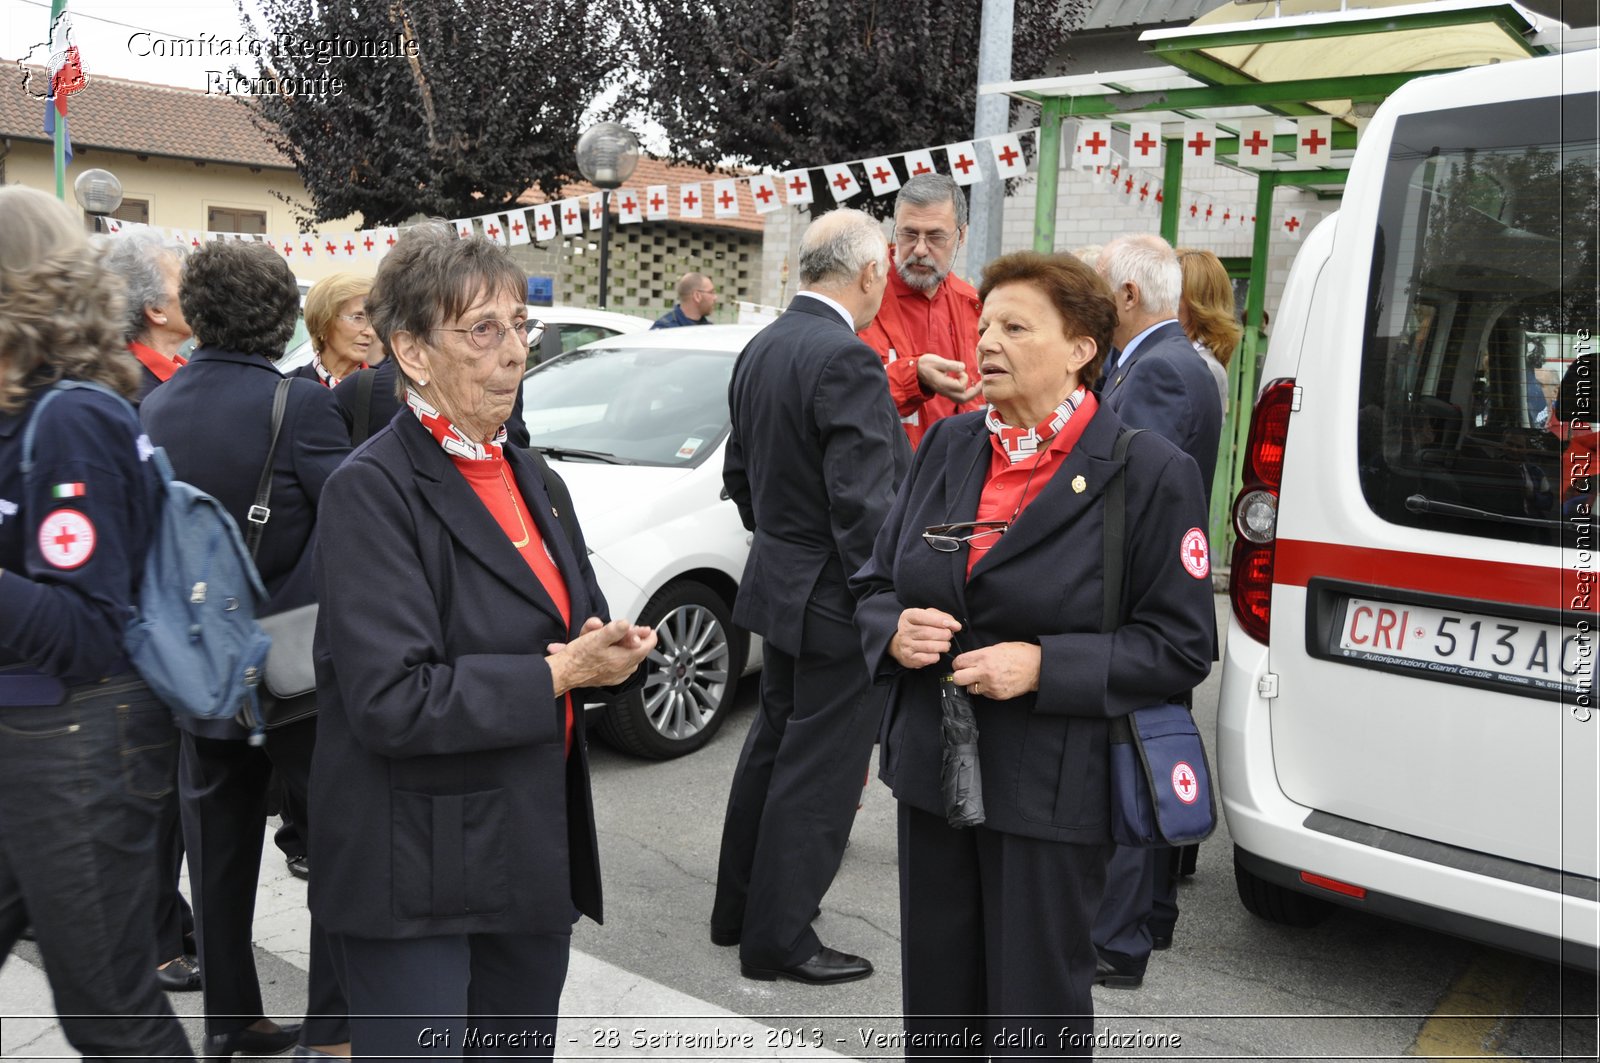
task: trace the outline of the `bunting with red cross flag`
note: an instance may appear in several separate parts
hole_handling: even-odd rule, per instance
[[[935,173],[936,171],[931,150],[927,149],[905,152],[902,158],[907,172],[908,178]]]
[[[1302,236],[1307,225],[1307,220],[1304,213],[1292,207],[1283,212],[1279,225],[1280,232],[1294,240],[1299,240]]]
[[[606,209],[603,195],[597,192],[585,197],[589,230],[599,230],[602,226]]]
[[[833,164],[823,166],[825,182],[832,197],[836,202],[843,202],[857,195],[862,190],[848,164]]]
[[[1003,136],[989,138],[988,142],[992,151],[997,171],[1001,178],[1025,177],[1027,170],[1027,163],[1021,147],[1020,137],[1016,134],[1008,134]]]
[[[612,201],[617,209],[619,222],[623,224],[630,224],[642,222],[643,218],[643,203],[635,192],[630,189],[620,189],[612,194]]]
[[[463,239],[470,238],[474,233],[472,223],[470,219],[453,219],[450,223],[458,238]]]
[[[527,244],[532,240],[525,209],[516,209],[509,212],[506,216],[507,233],[510,244],[515,245],[522,245]]]
[[[1163,164],[1161,125],[1156,122],[1138,122],[1130,124],[1128,160],[1129,164],[1137,168],[1160,168]]]
[[[670,201],[668,186],[664,185],[647,186],[645,201],[645,217],[649,220],[666,220],[669,216]]]
[[[748,180],[750,194],[757,214],[768,214],[781,208],[782,202],[773,178],[769,175],[762,174],[752,176]]]
[[[723,179],[713,182],[713,196],[712,200],[714,216],[720,218],[735,218],[739,215],[737,189],[737,181],[733,179]]]
[[[397,227],[379,227],[375,232],[375,237],[378,244],[380,254],[387,254],[398,241],[399,231]]]
[[[1239,148],[1237,159],[1239,165],[1259,169],[1273,169],[1276,165],[1273,149],[1273,140],[1276,121],[1271,117],[1243,120],[1239,127]]]
[[[541,241],[550,239],[560,231],[554,204],[539,204],[532,208],[530,229],[535,239]]]
[[[679,217],[684,218],[702,218],[704,205],[703,196],[703,186],[699,183],[690,183],[679,186]]]
[[[901,185],[898,175],[890,159],[886,156],[870,158],[864,163],[867,174],[869,187],[875,197],[898,191]]]
[[[1326,163],[1331,156],[1331,116],[1324,115],[1319,117],[1302,117],[1297,119],[1296,152],[1297,161],[1316,164]]]
[[[983,177],[972,142],[959,142],[944,146],[943,150],[946,154],[951,176],[958,185],[970,185],[981,181]]]
[[[1217,133],[1215,125],[1210,123],[1187,120],[1184,124],[1183,147],[1185,163],[1207,162],[1214,162]]]
[[[581,236],[584,230],[584,224],[585,208],[578,198],[560,200],[556,205],[556,209],[561,235],[566,236]]]
[[[486,214],[476,219],[480,224],[484,236],[495,243],[505,246],[508,241],[508,235],[500,215],[496,214]]]
[[[782,172],[779,177],[787,204],[791,206],[810,205],[814,200],[814,191],[809,171],[801,169]]]
[[[1111,135],[1112,127],[1110,121],[1080,121],[1074,141],[1073,156],[1073,165],[1080,169],[1087,169],[1108,163],[1111,156]]]

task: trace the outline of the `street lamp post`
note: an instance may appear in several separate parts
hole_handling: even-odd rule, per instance
[[[611,191],[617,188],[632,175],[639,157],[639,144],[635,134],[616,122],[602,122],[590,128],[580,137],[576,149],[578,167],[585,179],[601,190],[601,233],[600,246],[599,307],[604,310],[607,305],[609,238],[609,198]]]
[[[88,169],[79,174],[74,183],[74,196],[81,208],[95,218],[95,232],[102,232],[104,216],[112,214],[120,207],[123,199],[123,190],[120,180],[112,173],[103,169]]]

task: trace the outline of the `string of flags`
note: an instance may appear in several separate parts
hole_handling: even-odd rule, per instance
[[[824,195],[840,205],[865,192],[877,197],[898,192],[903,179],[937,171],[936,152],[943,155],[949,175],[963,187],[989,179],[981,159],[986,159],[997,179],[1021,178],[1029,172],[1021,138],[1039,133],[1036,127],[985,138],[901,153],[785,171],[667,185],[617,189],[609,195],[616,222],[623,225],[674,219],[739,218],[742,195],[760,216],[788,207],[811,205]],[[1068,166],[1091,173],[1094,186],[1120,196],[1139,207],[1160,211],[1165,193],[1160,181],[1138,171],[1162,167],[1160,123],[1131,123],[1129,130],[1130,155],[1112,151],[1110,121],[1079,121]],[[250,234],[172,229],[106,218],[107,229],[114,233],[141,227],[157,229],[166,239],[195,247],[220,238],[268,243],[288,261],[381,259],[398,240],[399,226],[333,233]],[[448,223],[463,237],[479,233],[504,245],[515,246],[577,236],[601,228],[602,194],[592,194],[452,220]],[[1254,229],[1254,206],[1229,205],[1188,190],[1180,215],[1190,224],[1213,230]],[[1271,149],[1275,118],[1241,121],[1239,163],[1261,170],[1280,165]],[[1191,162],[1215,162],[1216,127],[1204,122],[1185,122],[1183,140],[1169,142]],[[1298,119],[1298,159],[1315,161],[1331,150],[1331,117]],[[1302,212],[1287,207],[1276,221],[1279,233],[1296,240],[1311,222]]]

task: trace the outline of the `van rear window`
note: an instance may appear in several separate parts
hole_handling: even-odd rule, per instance
[[[1397,123],[1382,191],[1363,353],[1358,434],[1359,472],[1367,504],[1381,517],[1396,524],[1530,543],[1571,545],[1590,528],[1596,478],[1593,397],[1597,385],[1593,333],[1598,322],[1597,100],[1586,95],[1519,101],[1406,116]]]

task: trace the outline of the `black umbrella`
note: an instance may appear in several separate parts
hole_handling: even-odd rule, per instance
[[[945,674],[940,681],[941,733],[942,740],[941,785],[947,821],[953,828],[980,826],[985,820],[978,742],[978,729],[972,703],[966,689],[956,684],[951,674]]]

